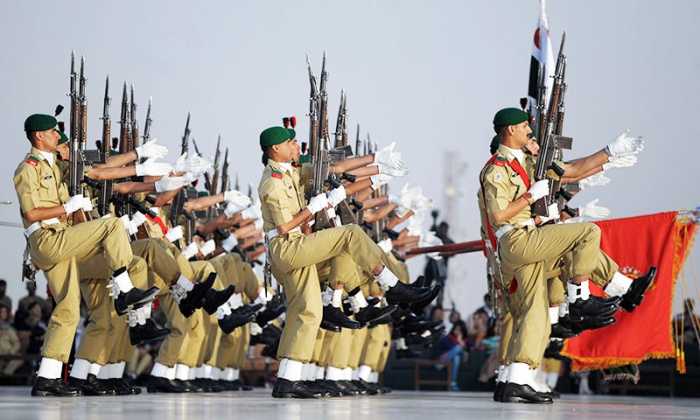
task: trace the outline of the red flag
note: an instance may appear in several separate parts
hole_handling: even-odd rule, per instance
[[[576,337],[566,340],[562,354],[572,359],[572,371],[599,369],[638,363],[651,358],[674,358],[676,353],[672,335],[672,305],[675,280],[685,259],[697,225],[690,223],[684,224],[676,220],[677,212],[666,212],[656,214],[597,222],[602,231],[601,248],[618,263],[622,272],[633,278],[644,275],[651,266],[659,268],[655,279],[640,305],[631,314],[620,310],[616,315],[616,323],[608,327],[587,331]],[[591,293],[603,297],[603,291],[591,284]]]

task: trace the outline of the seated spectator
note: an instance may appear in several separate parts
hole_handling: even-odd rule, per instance
[[[440,339],[433,349],[434,356],[438,359],[440,364],[446,364],[451,363],[451,376],[450,391],[459,391],[458,381],[457,383],[458,373],[463,359],[465,348],[467,331],[464,322],[460,320],[454,324],[449,334]]]
[[[467,344],[467,348],[470,350],[482,351],[486,349],[484,341],[487,338],[489,330],[488,325],[488,317],[483,311],[477,311],[471,315],[468,321],[468,334],[466,338]]]
[[[491,337],[495,335],[495,327],[497,319],[495,311],[492,307],[491,303],[491,295],[487,292],[483,297],[484,305],[476,310],[475,312],[480,312],[484,313],[487,317],[487,329],[488,327],[487,337]]]
[[[6,295],[7,283],[5,279],[0,279],[0,305],[2,305],[8,308],[11,317],[13,305],[12,304],[12,299],[8,296]]]
[[[36,282],[26,280],[25,285],[27,292],[27,296],[23,297],[18,303],[17,311],[15,315],[15,319],[20,318],[24,318],[28,312],[29,307],[32,303],[36,302],[41,305],[43,317],[43,321],[47,323],[53,309],[51,302],[41,297],[36,295]]]
[[[43,315],[41,305],[37,302],[30,304],[25,318],[15,322],[15,328],[22,343],[24,354],[31,355],[40,355],[43,343],[45,334],[47,330],[47,326],[42,320]]]
[[[20,341],[15,330],[10,322],[10,311],[8,307],[0,304],[0,356],[20,355]],[[23,364],[23,360],[0,360],[0,375],[7,376],[11,375]]]

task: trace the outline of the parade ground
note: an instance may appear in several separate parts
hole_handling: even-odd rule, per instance
[[[84,419],[114,419],[147,420],[182,419],[301,420],[400,419],[404,420],[503,419],[616,419],[700,419],[700,400],[679,398],[565,395],[553,405],[503,404],[493,403],[491,393],[394,392],[385,396],[315,400],[271,399],[269,390],[259,389],[249,392],[210,394],[144,394],[126,397],[58,398],[31,398],[26,387],[4,387],[0,397],[0,412],[3,419],[13,420]]]

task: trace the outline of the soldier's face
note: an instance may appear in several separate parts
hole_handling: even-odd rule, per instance
[[[530,134],[533,132],[529,125],[529,122],[526,121],[521,123],[514,126],[513,133],[513,137],[514,139],[520,147],[524,147],[530,140]]]
[[[299,147],[296,140],[293,139],[285,141],[285,142],[275,146],[278,157],[282,162],[289,162],[293,160],[299,156]]]
[[[52,152],[56,151],[56,148],[60,139],[60,133],[55,129],[48,129],[50,130],[41,131],[36,133],[36,139],[39,141],[37,145],[39,149],[45,151]]]

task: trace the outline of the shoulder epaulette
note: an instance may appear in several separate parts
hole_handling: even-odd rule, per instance
[[[273,178],[282,179],[283,177],[283,173],[280,171],[273,169],[272,168],[271,175]]]
[[[41,160],[33,156],[29,156],[25,161],[25,163],[35,167],[39,162]]]

